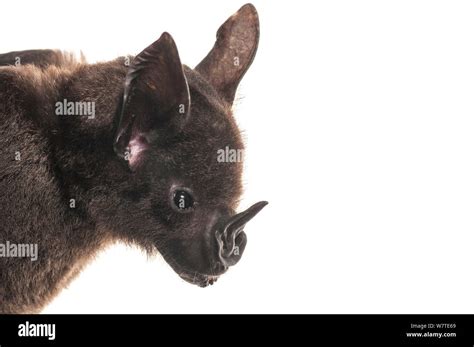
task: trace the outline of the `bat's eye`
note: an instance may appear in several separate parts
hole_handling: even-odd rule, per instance
[[[186,212],[193,208],[195,202],[193,197],[188,191],[179,189],[174,192],[173,199],[174,206],[178,209],[179,212]]]

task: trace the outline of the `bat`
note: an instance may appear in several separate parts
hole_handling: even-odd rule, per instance
[[[203,287],[210,285],[240,260],[247,241],[243,228],[268,202],[262,201],[237,214],[236,210],[242,191],[241,181],[243,141],[232,112],[232,106],[239,83],[254,59],[259,41],[259,23],[257,10],[248,3],[227,20],[218,30],[215,44],[206,57],[193,69],[181,63],[176,45],[171,35],[166,33],[136,56],[120,57],[112,61],[89,64],[83,59],[58,50],[31,50],[0,54],[0,208],[0,313],[31,313],[41,311],[83,268],[100,249],[116,241],[138,245],[148,253],[159,252],[176,273],[187,282]]]

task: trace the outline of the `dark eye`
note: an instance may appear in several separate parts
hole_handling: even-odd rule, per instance
[[[174,206],[181,212],[186,212],[190,210],[194,205],[194,199],[193,197],[188,191],[179,189],[174,192],[173,199]]]

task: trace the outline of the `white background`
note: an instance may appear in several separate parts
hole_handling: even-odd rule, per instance
[[[45,309],[44,313],[211,313],[219,312],[405,313],[474,313],[474,163],[474,3],[467,1],[254,1],[261,18],[261,40],[257,57],[241,85],[235,114],[247,137],[245,193],[241,208],[263,199],[271,203],[246,228],[250,243],[241,262],[211,287],[202,289],[183,282],[160,257],[149,259],[138,249],[116,245],[99,254],[75,281]],[[80,1],[76,3],[44,1],[2,2],[0,51],[40,48],[82,49],[89,61],[112,59],[118,55],[138,53],[167,30],[175,37],[183,62],[193,67],[204,57],[213,44],[217,27],[245,2],[241,1]]]

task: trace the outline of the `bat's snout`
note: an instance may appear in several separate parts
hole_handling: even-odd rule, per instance
[[[218,247],[218,254],[221,264],[227,268],[227,267],[235,265],[241,258],[247,242],[247,238],[243,230],[246,224],[269,203],[265,201],[261,201],[253,205],[248,209],[225,220],[219,226],[215,232],[215,236]]]
[[[183,279],[189,283],[204,287],[214,283],[220,276],[227,271],[229,267],[235,265],[241,258],[247,242],[247,238],[243,230],[247,223],[265,207],[268,203],[264,200],[253,205],[245,211],[232,215],[229,214],[229,210],[218,210],[213,213],[208,215],[208,226],[205,232],[198,233],[194,233],[194,238],[187,240],[174,239],[170,240],[166,243],[166,250],[162,252],[163,256],[178,274]]]

